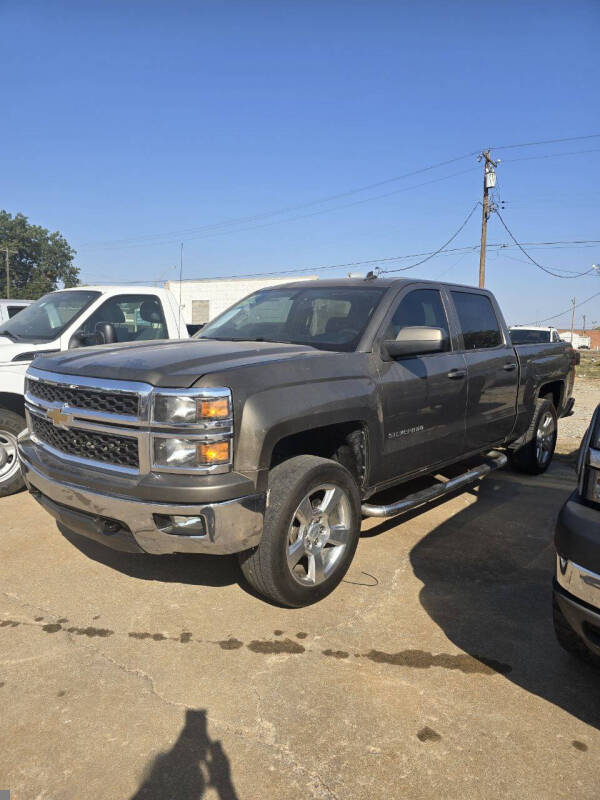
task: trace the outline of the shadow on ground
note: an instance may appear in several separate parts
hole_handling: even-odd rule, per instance
[[[420,594],[421,603],[432,619],[460,649],[476,657],[483,656],[510,665],[507,679],[595,727],[600,728],[600,696],[597,691],[599,675],[595,669],[567,655],[554,640],[551,611],[551,596],[554,567],[553,530],[556,516],[569,491],[508,480],[499,475],[490,477],[479,486],[477,502],[445,521],[420,541],[411,551],[410,558],[416,576],[424,585]]]
[[[204,797],[207,789],[212,789],[211,796],[215,796],[221,800],[237,800],[238,796],[233,785],[229,761],[219,741],[211,740],[208,734],[206,710],[187,709],[184,726],[171,749],[158,755],[149,766],[140,787],[129,800],[199,800]]]
[[[142,580],[221,587],[236,584],[242,585],[242,576],[235,556],[221,556],[197,554],[163,555],[133,554],[117,551],[71,531],[62,525],[57,525],[64,538],[90,559],[99,562],[128,576]]]

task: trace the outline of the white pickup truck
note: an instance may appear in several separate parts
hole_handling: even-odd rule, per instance
[[[0,321],[0,497],[15,493],[24,486],[19,468],[16,450],[16,439],[26,426],[24,408],[24,377],[28,366],[36,356],[95,345],[150,340],[188,338],[188,332],[175,297],[167,289],[135,286],[87,286],[53,292],[32,303],[11,318]]]

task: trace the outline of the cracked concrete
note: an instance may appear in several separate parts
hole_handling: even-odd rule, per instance
[[[234,559],[118,555],[77,537],[63,535],[31,498],[24,494],[1,500],[6,528],[0,540],[0,788],[10,788],[18,800],[41,797],[62,800],[133,798],[225,798],[306,797],[325,800],[454,797],[486,798],[597,797],[600,712],[597,672],[568,658],[553,641],[549,604],[553,557],[551,542],[554,515],[575,483],[568,462],[557,462],[547,476],[523,480],[506,471],[441,504],[393,522],[368,520],[349,578],[333,595],[309,609],[287,610],[268,605],[244,591]]]

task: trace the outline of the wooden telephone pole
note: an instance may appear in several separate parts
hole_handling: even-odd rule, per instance
[[[6,246],[1,248],[5,255],[5,260],[6,282],[6,298],[10,300],[10,273],[9,254],[18,252],[15,250],[11,250]]]
[[[481,153],[478,160],[484,160],[483,200],[481,239],[480,252],[479,279],[479,288],[485,288],[485,282],[486,250],[487,232],[487,222],[492,210],[490,206],[489,195],[489,189],[495,187],[496,177],[494,170],[497,166],[498,162],[492,161],[489,150]]]
[[[572,297],[572,307],[571,330],[571,345],[573,348],[573,341],[575,321],[576,300],[575,296],[573,299]]]

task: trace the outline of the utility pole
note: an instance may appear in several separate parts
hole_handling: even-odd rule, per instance
[[[586,326],[586,314],[583,314],[583,324],[582,335],[585,336]]]
[[[572,307],[571,330],[571,345],[573,346],[574,329],[575,321],[576,298],[577,297],[573,297],[571,303],[572,301]]]
[[[493,209],[490,204],[489,195],[489,189],[494,188],[496,183],[496,175],[493,169],[498,166],[498,162],[493,161],[490,155],[490,151],[486,150],[481,153],[478,159],[484,161],[483,195],[482,210],[482,219],[479,272],[479,287],[484,289],[485,283],[486,249],[487,233],[487,222]]]
[[[4,251],[5,257],[6,284],[6,298],[10,300],[10,275],[9,254],[19,252],[16,250],[11,250],[6,246],[0,249]]]

